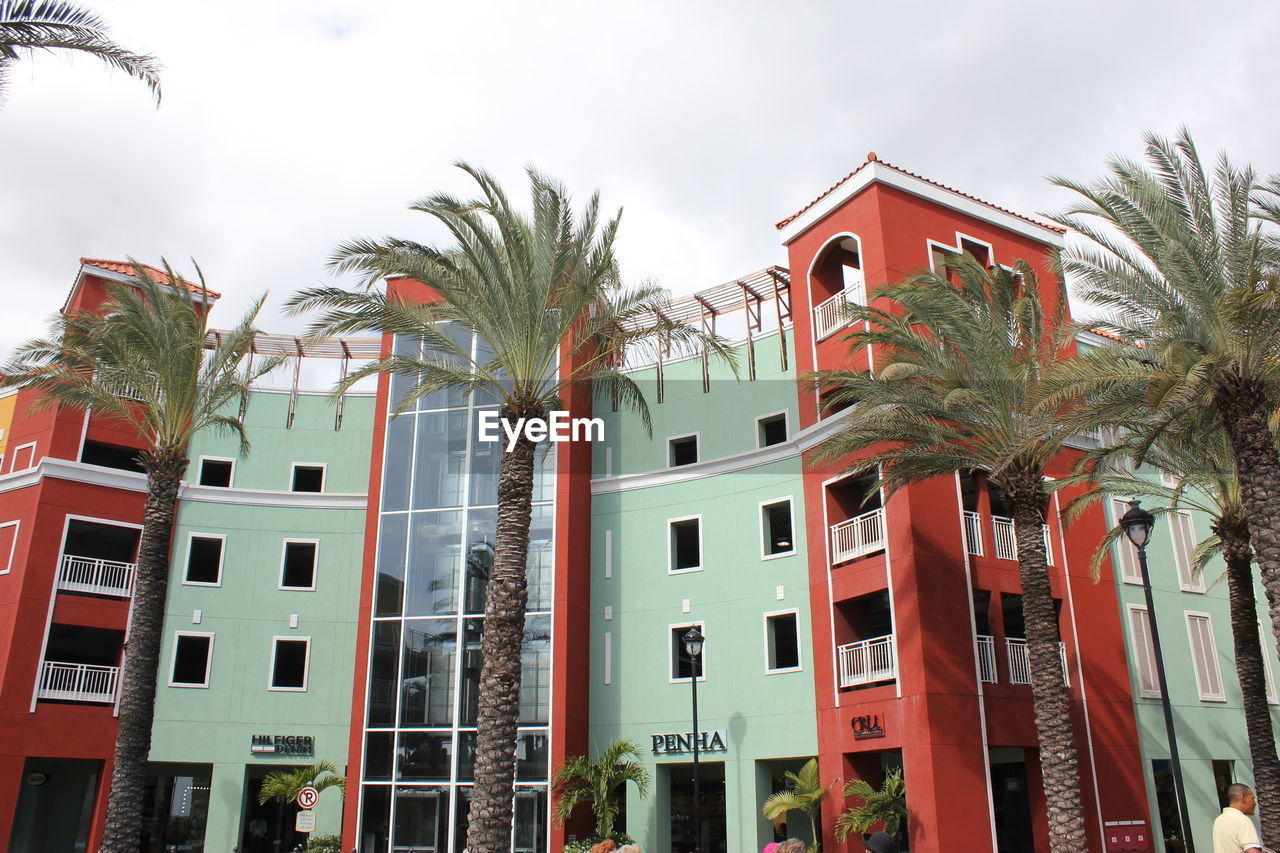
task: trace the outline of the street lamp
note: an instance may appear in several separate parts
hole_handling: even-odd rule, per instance
[[[1152,642],[1157,678],[1170,753],[1170,760],[1185,850],[1189,853],[1194,853],[1194,849],[1172,713],[1164,666],[1146,554],[1146,546],[1150,540],[1155,521],[1154,515],[1141,508],[1139,500],[1131,500],[1129,509],[1118,521],[1128,538],[1137,550]]]
[[[694,841],[693,853],[699,853],[701,840],[699,805],[700,794],[699,761],[699,731],[697,697],[697,682],[701,667],[700,661],[705,639],[698,627],[694,626],[683,635],[683,644],[690,661],[690,680],[692,688],[693,758],[693,819]]]

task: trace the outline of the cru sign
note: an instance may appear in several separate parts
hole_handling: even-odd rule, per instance
[[[693,753],[694,733],[651,734],[651,747],[654,755]],[[727,732],[723,730],[698,732],[697,744],[699,753],[727,751]]]
[[[879,714],[854,716],[851,721],[851,726],[855,739],[867,739],[885,737],[885,731]]]

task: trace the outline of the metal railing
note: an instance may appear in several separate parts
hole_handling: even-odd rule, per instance
[[[981,518],[979,513],[965,510],[963,514],[965,543],[967,554],[978,556],[983,555],[983,540],[981,528]]]
[[[846,324],[848,318],[845,306],[849,304],[866,304],[865,283],[861,278],[846,281],[846,288],[818,305],[813,310],[815,340],[821,340],[827,337]]]
[[[1010,684],[1031,684],[1031,679],[1030,667],[1026,640],[1019,638],[1006,638],[1006,648],[1009,660]],[[1064,684],[1069,686],[1070,682],[1066,656],[1065,643],[1059,642],[1060,661]]]
[[[983,683],[998,683],[998,676],[994,637],[989,635],[976,635],[977,644],[980,678]]]
[[[61,558],[58,588],[67,591],[125,597],[129,597],[132,593],[136,572],[136,564],[65,554]]]
[[[1002,559],[1018,560],[1018,553],[1014,521],[1008,517],[992,516],[995,545],[995,557]],[[1050,535],[1050,529],[1048,524],[1042,524],[1047,564],[1051,566],[1055,565]],[[969,523],[966,517],[966,530]]]
[[[115,700],[120,669],[116,667],[47,661],[42,666],[37,698],[45,699],[112,704]]]
[[[844,688],[896,679],[897,675],[895,638],[892,634],[839,646],[837,650],[839,687]]]
[[[857,558],[883,549],[885,537],[884,512],[883,508],[876,509],[831,526],[830,531],[833,564]]]

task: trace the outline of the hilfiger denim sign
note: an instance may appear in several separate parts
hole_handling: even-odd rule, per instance
[[[654,755],[692,753],[695,735],[691,733],[651,734],[652,750]],[[723,730],[698,732],[697,744],[699,753],[727,751],[727,732]]]
[[[252,735],[251,740],[251,752],[255,754],[267,754],[305,756],[314,756],[314,737],[308,736]]]

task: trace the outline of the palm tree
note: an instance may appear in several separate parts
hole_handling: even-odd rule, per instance
[[[0,95],[9,69],[23,55],[42,50],[67,50],[90,55],[144,83],[152,93],[158,107],[160,100],[159,64],[153,56],[134,53],[115,43],[107,36],[108,26],[103,19],[87,10],[60,0],[0,0]]]
[[[601,220],[598,195],[576,216],[564,187],[530,170],[531,215],[516,210],[492,176],[465,164],[458,164],[479,185],[480,197],[465,201],[437,193],[410,206],[442,223],[455,244],[443,251],[406,239],[356,240],[339,246],[331,265],[337,272],[360,272],[365,288],[355,291],[329,286],[303,290],[289,301],[293,311],[320,310],[311,333],[324,336],[361,330],[405,336],[423,341],[423,355],[390,355],[352,373],[338,391],[369,375],[386,372],[407,378],[414,386],[402,406],[422,396],[449,388],[473,391],[496,401],[501,418],[513,426],[522,418],[543,419],[572,391],[602,390],[649,422],[647,406],[639,387],[620,369],[626,353],[655,354],[658,348],[704,346],[714,357],[733,364],[725,341],[663,316],[664,292],[653,286],[623,288],[613,250],[619,219]],[[475,756],[475,779],[466,846],[473,853],[505,851],[510,843],[521,647],[527,598],[526,566],[536,445],[522,430],[510,446],[504,443],[499,472],[495,555],[487,580]],[[375,283],[391,276],[406,276],[429,287],[433,297],[427,302],[372,289]],[[455,328],[475,333],[488,349],[474,356],[448,332]]]
[[[140,836],[147,757],[149,752],[174,519],[180,481],[188,463],[186,446],[195,433],[210,428],[229,432],[240,440],[242,455],[250,447],[235,405],[254,380],[278,364],[278,359],[261,361],[251,369],[245,365],[254,337],[253,323],[262,300],[254,304],[238,326],[219,335],[212,349],[206,349],[206,311],[210,302],[202,275],[197,289],[204,297],[199,305],[191,288],[166,263],[163,277],[136,263],[133,284],[109,284],[108,299],[95,313],[69,312],[54,319],[49,337],[25,343],[0,372],[0,386],[25,386],[40,395],[33,409],[66,406],[133,427],[146,445],[137,458],[147,477],[147,492],[119,695],[118,731],[103,845],[103,853],[136,853]]]
[[[847,782],[842,793],[846,797],[858,797],[863,801],[861,805],[848,808],[839,817],[835,825],[836,839],[843,843],[850,833],[866,833],[875,823],[883,823],[885,833],[896,836],[902,823],[908,816],[905,791],[901,769],[895,768],[886,775],[881,788],[876,789],[863,779],[855,779]]]
[[[785,822],[787,813],[794,810],[803,811],[810,821],[812,841],[809,850],[814,853],[821,848],[821,836],[818,826],[821,803],[828,793],[830,786],[821,783],[817,758],[808,760],[797,772],[788,771],[783,774],[790,784],[786,790],[775,792],[766,799],[762,808],[763,816],[778,825]]]
[[[629,781],[634,783],[641,798],[648,795],[650,779],[648,771],[639,760],[639,746],[629,739],[614,739],[597,759],[581,756],[570,756],[552,778],[556,794],[553,812],[560,823],[568,819],[579,804],[588,802],[596,818],[595,839],[602,840],[612,837],[614,821],[620,809],[616,790]]]
[[[1070,398],[1049,406],[1039,401],[1047,374],[1071,357],[1061,343],[1067,333],[1065,288],[1039,284],[1029,264],[1018,260],[1012,269],[985,268],[970,256],[961,256],[936,273],[923,272],[875,291],[876,305],[850,306],[852,318],[866,323],[845,337],[853,351],[872,346],[877,360],[874,375],[848,369],[821,371],[814,376],[821,388],[829,389],[833,406],[850,405],[847,426],[818,448],[818,461],[841,461],[852,474],[881,470],[881,485],[890,493],[907,484],[963,470],[980,469],[1002,491],[1014,521],[1021,582],[1035,720],[1050,823],[1050,848],[1057,853],[1086,849],[1077,752],[1060,656],[1058,626],[1050,587],[1043,530],[1047,505],[1046,469],[1073,431],[1061,425],[1075,404]]]
[[[284,770],[271,771],[264,777],[259,793],[259,802],[264,804],[273,800],[282,803],[290,803],[295,802],[301,789],[310,785],[320,792],[332,787],[337,787],[345,793],[346,778],[338,773],[336,766],[328,760],[321,760],[310,766]]]

